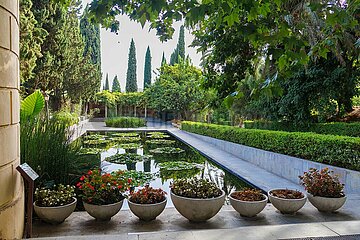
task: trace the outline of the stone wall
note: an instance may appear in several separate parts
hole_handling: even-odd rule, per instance
[[[13,239],[22,237],[24,224],[24,192],[23,183],[20,175],[15,168],[20,164],[19,133],[19,80],[19,0],[0,0],[0,239]]]

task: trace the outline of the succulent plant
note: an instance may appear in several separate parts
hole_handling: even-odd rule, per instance
[[[270,191],[270,194],[276,197],[286,199],[300,199],[304,198],[304,194],[301,192],[296,190],[282,189],[276,189],[278,190],[274,190]]]
[[[155,189],[147,185],[145,187],[141,189],[136,192],[130,194],[129,201],[133,203],[142,204],[153,204],[163,202],[166,198],[166,192],[159,188],[157,189]]]
[[[176,180],[172,183],[171,187],[171,191],[176,195],[189,198],[196,198],[203,199],[214,198],[218,197],[222,195],[222,191],[213,183],[208,180],[204,179],[192,178],[190,179],[182,179]]]
[[[265,197],[260,190],[254,189],[250,189],[248,188],[241,191],[234,192],[230,194],[231,197],[238,200],[245,201],[260,201],[265,200]]]
[[[57,185],[55,185],[51,188],[37,188],[35,191],[34,198],[35,196],[36,205],[42,207],[50,207],[61,206],[69,204],[73,202],[76,195],[75,192],[75,187],[73,186],[68,186],[70,185],[65,186],[61,184]]]

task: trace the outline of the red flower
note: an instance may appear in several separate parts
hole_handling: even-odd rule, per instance
[[[92,175],[93,171],[92,173],[92,170],[89,170],[88,173],[90,175]]]
[[[129,185],[132,181],[132,179],[130,177],[128,180]]]
[[[121,189],[122,187],[122,185],[118,185],[118,187],[116,188]]]
[[[85,178],[84,174],[83,177],[82,175],[80,179],[82,182]]]
[[[82,186],[81,185],[81,182],[79,182],[75,185],[78,187]]]

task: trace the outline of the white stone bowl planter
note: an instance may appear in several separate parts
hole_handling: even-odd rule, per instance
[[[153,220],[162,213],[165,208],[167,201],[167,199],[165,199],[165,200],[159,203],[153,204],[142,204],[132,203],[132,202],[128,200],[128,204],[130,209],[132,213],[138,217],[140,219],[144,221],[149,221]]]
[[[211,218],[217,214],[220,210],[224,203],[225,199],[225,193],[222,189],[222,195],[218,197],[214,198],[204,199],[190,198],[179,196],[174,194],[170,190],[171,199],[175,207],[179,213],[190,221],[195,222],[202,222],[207,220]]]
[[[262,194],[265,198],[264,200],[258,201],[244,201],[233,198],[230,193],[229,198],[230,202],[232,206],[241,216],[250,217],[254,217],[264,209],[268,201],[268,197],[264,194]]]
[[[69,217],[76,207],[77,199],[73,197],[74,201],[71,203],[66,205],[53,207],[45,207],[37,206],[35,201],[33,204],[35,213],[43,220],[49,223],[56,224],[62,223],[68,217]]]
[[[270,202],[272,203],[274,207],[284,214],[291,214],[295,213],[301,209],[305,204],[307,199],[306,195],[304,193],[304,197],[300,199],[286,199],[273,196],[273,195],[269,193],[274,190],[281,190],[279,189],[273,189],[269,191],[268,190],[268,194]]]
[[[346,200],[346,196],[338,198],[321,197],[317,196],[313,196],[312,194],[307,194],[308,198],[311,204],[321,212],[333,212],[337,210],[343,206],[345,204]]]
[[[84,207],[85,209],[88,213],[90,215],[96,219],[102,221],[108,221],[115,215],[119,212],[123,204],[123,200],[121,201],[116,203],[104,205],[98,205],[90,204],[83,202]]]

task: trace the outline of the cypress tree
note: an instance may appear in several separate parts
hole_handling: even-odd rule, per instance
[[[136,65],[136,50],[134,41],[132,38],[129,50],[128,63],[127,75],[126,82],[126,92],[137,92],[137,84]]]
[[[116,74],[113,80],[112,87],[112,92],[121,92],[121,90],[120,83],[119,83],[117,75]]]
[[[167,64],[166,58],[165,57],[165,53],[163,52],[161,63],[161,66],[165,64]]]
[[[110,90],[109,83],[108,74],[107,72],[106,77],[104,89],[105,90]]]
[[[151,74],[152,70],[151,61],[151,55],[149,46],[148,46],[145,57],[144,75],[144,89],[145,89],[151,85]]]
[[[178,56],[181,57],[184,61],[185,57],[185,41],[184,26],[181,26],[180,29],[179,38],[177,47],[178,51],[176,52],[178,52]]]
[[[179,58],[181,57],[184,61],[185,57],[185,41],[184,26],[181,26],[180,29],[179,37],[178,42],[176,47],[171,55],[170,60],[170,65],[175,65],[173,64],[179,63]]]

